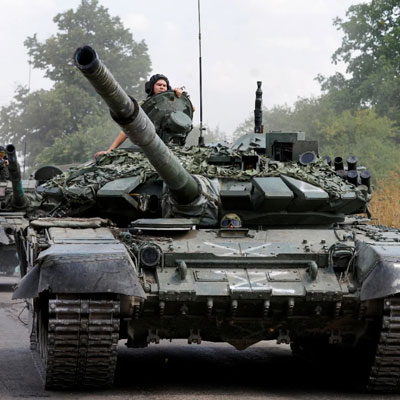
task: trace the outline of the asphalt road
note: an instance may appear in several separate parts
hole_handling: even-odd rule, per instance
[[[115,384],[114,388],[106,391],[77,391],[73,392],[45,391],[41,378],[33,362],[28,344],[27,315],[23,301],[11,301],[12,285],[16,283],[16,278],[0,277],[0,400],[7,399],[82,399],[187,400],[270,399],[278,400],[297,399],[371,399],[400,400],[400,395],[373,395],[359,391],[357,373],[352,366],[351,360],[344,358],[335,363],[305,360],[292,355],[288,346],[282,345],[278,346],[270,342],[262,342],[243,351],[238,351],[229,345],[208,343],[188,345],[185,341],[163,342],[159,345],[152,345],[145,349],[128,349],[120,342]]]

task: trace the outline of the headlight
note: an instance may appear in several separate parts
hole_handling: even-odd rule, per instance
[[[140,250],[140,262],[142,266],[150,267],[154,267],[159,264],[161,259],[162,253],[161,249],[158,246],[154,245],[144,245]]]

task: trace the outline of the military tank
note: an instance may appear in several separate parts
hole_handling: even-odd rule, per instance
[[[124,158],[125,170],[118,163],[124,153],[118,150],[65,176],[64,183],[45,184],[40,194],[57,204],[44,218],[33,219],[27,229],[20,231],[20,257],[25,260],[27,273],[14,293],[14,298],[28,298],[32,317],[31,346],[44,371],[46,388],[105,387],[112,385],[116,365],[118,340],[123,339],[128,347],[137,348],[166,339],[184,338],[193,345],[203,341],[226,342],[241,350],[262,340],[273,340],[299,348],[360,347],[368,349],[361,364],[367,365],[366,384],[369,390],[392,391],[399,390],[400,247],[398,230],[367,225],[368,207],[371,191],[368,171],[357,167],[355,157],[349,157],[347,165],[338,157],[332,166],[319,156],[317,142],[307,141],[301,132],[261,132],[261,82],[256,93],[255,131],[239,139],[233,147],[185,148],[167,146],[159,136],[154,125],[138,103],[123,91],[91,47],[86,46],[76,49],[73,62],[110,108],[111,115],[139,150]],[[107,183],[101,179],[89,185],[89,175],[102,176],[106,166],[115,173]],[[181,117],[179,126],[188,128],[187,119]],[[167,101],[179,101],[169,92]]]
[[[19,263],[15,243],[14,232],[29,225],[26,216],[26,212],[29,206],[29,201],[28,196],[34,192],[36,185],[36,180],[31,179],[22,181],[21,176],[20,167],[17,160],[15,148],[12,144],[1,149],[8,158],[1,158],[0,169],[0,255],[1,259],[0,268],[0,275],[12,275]]]

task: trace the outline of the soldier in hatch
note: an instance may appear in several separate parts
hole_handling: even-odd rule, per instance
[[[164,92],[168,90],[172,90],[168,79],[165,75],[159,74],[154,74],[145,85],[145,91],[147,94],[147,99],[157,94]],[[121,130],[120,132],[109,148],[105,151],[100,151],[95,154],[95,158],[103,154],[108,153],[112,150],[119,147],[127,138],[126,134]],[[183,92],[182,88],[173,88],[174,91],[177,97],[181,97]],[[138,103],[141,105],[144,101]]]
[[[8,163],[6,152],[6,149],[2,146],[0,146],[0,181],[3,181],[9,179],[8,168],[7,169]]]

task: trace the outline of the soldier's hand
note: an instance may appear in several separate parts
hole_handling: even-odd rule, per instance
[[[95,152],[94,158],[96,158],[101,155],[108,153],[110,151],[106,150],[108,151],[100,151],[96,153]]]
[[[181,97],[183,92],[183,88],[175,88],[173,89],[177,97],[179,98]]]

